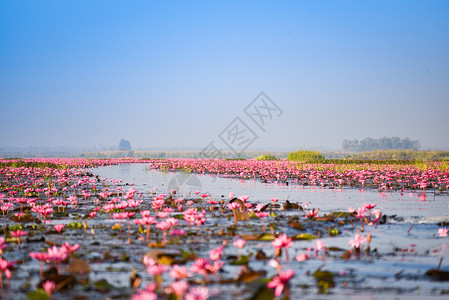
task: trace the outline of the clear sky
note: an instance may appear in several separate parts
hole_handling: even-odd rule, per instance
[[[0,1],[0,146],[117,146],[121,138],[128,139],[134,147],[203,147],[213,140],[219,145],[219,134],[238,116],[258,137],[249,148],[341,148],[342,140],[399,136],[419,140],[423,147],[449,147],[449,1],[144,1]],[[243,110],[263,90],[283,112],[266,123],[265,132],[257,127]]]

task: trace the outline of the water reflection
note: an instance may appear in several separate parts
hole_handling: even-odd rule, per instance
[[[94,168],[93,172],[102,178],[115,179],[123,179],[123,183],[133,184],[138,191],[148,194],[155,190],[159,193],[169,194],[171,190],[175,190],[178,197],[192,197],[194,190],[209,194],[216,199],[227,198],[228,193],[233,192],[236,196],[248,195],[252,203],[269,203],[271,198],[276,197],[282,203],[286,200],[300,204],[307,202],[310,208],[320,208],[322,212],[330,212],[338,210],[346,211],[350,207],[356,208],[361,206],[365,203],[376,203],[384,214],[402,216],[405,222],[423,222],[421,223],[449,220],[449,195],[441,195],[434,197],[433,193],[429,192],[425,201],[419,194],[394,192],[380,193],[376,190],[361,190],[348,188],[337,189],[297,185],[285,185],[273,183],[263,183],[256,180],[244,180],[232,178],[222,178],[211,175],[157,171],[148,169],[146,164],[125,164],[121,165]]]

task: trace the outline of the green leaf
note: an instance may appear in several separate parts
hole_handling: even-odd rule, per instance
[[[294,238],[296,239],[299,240],[312,240],[318,238],[314,235],[305,233],[303,233],[298,235]]]
[[[114,286],[109,283],[106,279],[103,279],[96,282],[95,281],[95,286],[97,290],[104,291],[108,291],[115,288],[114,287]]]
[[[231,265],[247,265],[249,262],[251,255],[252,257],[252,252],[251,254],[247,256],[243,255],[241,255],[239,259],[235,260],[232,263],[231,261]]]
[[[264,233],[260,235],[257,239],[263,241],[272,241],[276,238],[271,234],[267,233]]]
[[[33,300],[46,300],[50,299],[49,295],[43,290],[42,289],[38,289],[38,290],[27,293],[27,295],[28,299]]]
[[[176,219],[183,220],[184,216],[183,214],[178,214],[171,216]]]

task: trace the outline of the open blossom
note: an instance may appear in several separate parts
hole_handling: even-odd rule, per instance
[[[263,210],[264,205],[262,204],[257,204],[256,207],[256,211],[260,212],[261,210],[262,208]]]
[[[6,248],[7,246],[5,239],[2,237],[0,237],[0,254],[2,254],[2,250]]]
[[[10,232],[11,236],[18,238],[22,236],[28,235],[27,234],[27,232],[20,230],[15,230],[17,231],[12,231]]]
[[[272,243],[272,246],[277,249],[286,248],[293,246],[293,243],[291,238],[290,238],[285,234],[281,234],[280,236],[275,239]]]
[[[294,270],[290,269],[284,272],[280,272],[279,275],[274,277],[272,281],[268,282],[267,287],[270,288],[274,288],[275,290],[275,296],[278,297],[281,295],[285,287],[288,283],[291,278],[294,274]]]
[[[240,249],[241,249],[245,246],[246,242],[246,241],[242,239],[239,239],[235,241],[234,240],[233,245],[236,247]]]
[[[175,236],[182,236],[186,234],[185,230],[181,229],[174,229],[170,231],[170,235]]]
[[[241,207],[240,206],[237,202],[233,202],[231,203],[230,203],[227,205],[229,209],[234,210]]]
[[[166,221],[162,221],[158,223],[157,222],[156,227],[159,229],[163,231],[165,231],[169,229],[170,229],[171,225]]]
[[[206,267],[209,263],[209,260],[208,260],[204,258],[197,258],[194,263],[191,267],[190,270],[195,273],[201,274],[202,275],[207,274],[207,270]]]
[[[256,212],[255,215],[260,218],[268,217],[269,215],[269,213],[267,212]]]
[[[55,223],[54,228],[58,233],[61,233],[62,230],[65,226],[65,224],[56,224]]]
[[[131,300],[155,300],[158,298],[156,293],[155,292],[156,288],[156,284],[154,283],[150,284],[148,284],[144,290],[142,289],[138,290],[137,294],[133,295],[131,298]]]
[[[9,268],[11,264],[5,259],[0,258],[0,273],[3,273],[3,271],[8,279],[11,278],[11,273],[9,269]]]
[[[219,261],[214,261],[213,264],[210,263],[206,265],[206,269],[209,273],[214,274],[220,270],[223,267],[224,263],[225,262]]]
[[[449,229],[447,228],[439,228],[438,231],[439,237],[444,237],[448,236]]]
[[[351,247],[360,248],[367,240],[366,238],[361,235],[357,233],[356,233],[355,237],[348,242]]]
[[[300,262],[305,261],[310,258],[308,254],[302,253],[296,256],[296,260]]]
[[[321,251],[319,250],[327,251],[327,249],[325,243],[319,239],[315,242],[315,252]]]
[[[67,258],[68,254],[68,253],[65,247],[61,247],[59,248],[54,245],[52,248],[48,248],[47,252],[48,256],[48,260],[52,261],[54,263],[59,263]]]
[[[70,254],[77,250],[80,246],[78,243],[73,245],[73,246],[71,245],[67,242],[66,242],[62,245],[66,250],[69,254]]]
[[[172,268],[169,273],[169,274],[173,279],[178,280],[186,278],[191,276],[192,275],[188,270],[186,267],[180,266],[176,264],[174,264]]]
[[[319,209],[314,209],[310,210],[307,214],[307,218],[311,219],[316,218],[319,211]]]
[[[376,204],[370,204],[367,203],[363,204],[363,207],[366,209],[370,210],[376,207]]]
[[[185,300],[204,300],[208,298],[209,296],[209,290],[207,287],[203,287],[199,286],[201,287],[194,287],[190,288],[189,292],[185,295]]]
[[[182,299],[183,296],[186,292],[189,286],[189,284],[184,280],[180,281],[174,281],[170,286],[173,292],[177,297],[178,299]]]
[[[159,275],[167,271],[168,267],[169,266],[159,264],[152,258],[144,257],[144,263],[146,266],[147,272],[153,275]]]
[[[209,255],[211,260],[215,261],[219,260],[222,254],[224,246],[220,246],[217,248],[209,251]]]

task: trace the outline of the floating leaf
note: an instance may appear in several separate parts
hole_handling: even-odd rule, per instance
[[[267,260],[268,258],[265,253],[261,250],[258,250],[255,256],[255,259],[258,260]]]
[[[312,240],[318,238],[314,235],[306,233],[303,233],[298,235],[294,238],[297,240]]]
[[[313,277],[316,279],[318,288],[320,293],[327,293],[328,288],[331,288],[335,286],[334,278],[334,274],[332,272],[326,271],[322,271],[318,269],[313,273]]]
[[[260,235],[257,239],[263,241],[273,241],[275,238],[275,236],[271,234],[267,233],[264,233]]]
[[[267,272],[263,270],[259,271],[255,271],[250,268],[247,266],[246,266],[242,268],[242,269],[237,280],[239,282],[244,282],[246,283],[251,282],[261,277],[261,276],[265,276]]]
[[[274,299],[274,290],[270,289],[264,285],[265,286],[263,286],[257,290],[251,298],[248,299],[250,300],[270,300]]]
[[[190,250],[191,251],[185,251],[181,249],[181,254],[182,256],[184,261],[192,261],[196,259],[197,257],[194,253],[194,252]]]
[[[300,231],[304,230],[304,227],[302,223],[296,221],[292,221],[287,224],[291,227],[296,229]]]
[[[42,289],[38,289],[38,290],[27,293],[27,295],[28,299],[33,300],[46,300],[50,299],[49,295],[43,290]]]
[[[108,292],[112,289],[114,289],[114,286],[109,283],[106,279],[101,279],[103,280],[96,281],[95,284],[96,289],[103,292]]]
[[[89,265],[86,261],[79,259],[72,259],[72,260],[69,266],[69,272],[73,274],[78,274],[82,275],[89,274],[91,271],[91,269]]]
[[[239,259],[235,260],[232,262],[231,261],[231,265],[247,265],[249,262],[250,257],[253,255],[251,254],[247,256],[243,255],[240,256]]]

